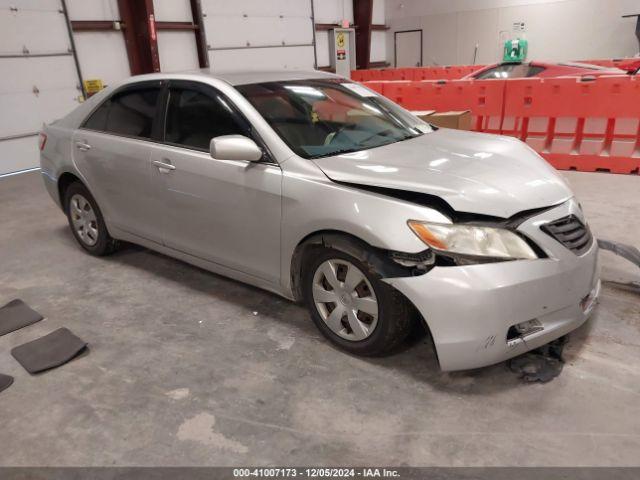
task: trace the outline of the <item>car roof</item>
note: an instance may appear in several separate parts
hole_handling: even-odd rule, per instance
[[[258,83],[281,81],[288,81],[312,79],[333,78],[343,78],[334,74],[315,70],[275,70],[253,71],[215,71],[210,68],[189,71],[160,73],[147,74],[131,77],[123,83],[132,83],[147,80],[177,79],[188,80],[201,80],[204,78],[211,78],[221,80],[234,86]]]

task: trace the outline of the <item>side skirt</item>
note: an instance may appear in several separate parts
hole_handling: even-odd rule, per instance
[[[189,254],[129,233],[118,228],[112,226],[108,228],[112,237],[124,241],[139,245],[154,251],[185,262],[208,271],[242,282],[278,295],[293,301],[292,293],[284,291],[281,285],[275,284],[259,278]]]

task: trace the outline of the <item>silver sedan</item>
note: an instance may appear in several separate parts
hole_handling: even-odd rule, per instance
[[[398,347],[416,322],[423,322],[431,334],[442,370],[468,369],[499,362],[560,337],[585,322],[595,305],[600,289],[596,246],[580,207],[567,185],[545,161],[518,139],[434,128],[385,98],[359,84],[322,72],[267,72],[215,74],[205,71],[181,74],[156,74],[134,77],[101,91],[62,119],[44,128],[40,140],[42,173],[47,190],[69,218],[70,229],[82,248],[93,255],[113,253],[121,240],[135,243],[306,304],[316,325],[327,338],[350,353],[379,356]]]

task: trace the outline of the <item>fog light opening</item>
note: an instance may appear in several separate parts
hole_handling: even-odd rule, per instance
[[[507,334],[507,341],[527,336],[542,330],[544,328],[539,320],[535,319],[534,319],[516,324],[510,327]]]

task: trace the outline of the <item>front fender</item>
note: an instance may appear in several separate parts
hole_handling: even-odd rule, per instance
[[[407,227],[407,221],[412,219],[448,223],[449,219],[434,209],[348,186],[335,183],[323,176],[318,176],[314,170],[318,168],[309,161],[307,165],[302,164],[297,172],[284,171],[283,182],[282,234],[281,276],[283,289],[289,298],[293,298],[291,279],[291,262],[297,247],[302,241],[315,233],[329,231],[345,233],[373,247],[381,249],[412,253],[420,253],[428,247]],[[300,171],[306,169],[310,172],[307,175]]]

